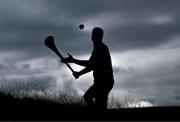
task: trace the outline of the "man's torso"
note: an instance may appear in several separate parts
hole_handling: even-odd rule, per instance
[[[101,82],[106,83],[104,82],[110,83],[114,81],[113,76],[113,72],[112,68],[111,57],[108,49],[106,45],[102,44],[97,47],[95,48],[94,49],[91,56],[90,61],[93,66],[93,74],[95,81]]]

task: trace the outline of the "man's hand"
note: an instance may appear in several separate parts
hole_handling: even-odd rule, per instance
[[[62,59],[61,58],[61,62],[66,63],[72,63],[74,59],[68,52],[68,56],[70,56]]]
[[[80,75],[80,73],[78,72],[73,72],[73,77],[74,75],[75,79],[78,79]]]

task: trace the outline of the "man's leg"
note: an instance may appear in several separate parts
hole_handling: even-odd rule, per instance
[[[93,84],[87,91],[84,95],[84,98],[88,106],[91,107],[93,106],[94,108],[95,102],[93,99],[95,98],[96,90],[95,92],[95,87]]]
[[[112,90],[113,84],[109,84],[104,87],[100,84],[101,85],[98,84],[96,88],[96,92],[95,96],[96,94],[95,99],[97,108],[102,109],[106,109],[107,107],[108,100],[108,96],[111,90]]]
[[[98,93],[97,94],[95,98],[96,103],[96,107],[99,109],[106,109],[107,108],[108,94]]]

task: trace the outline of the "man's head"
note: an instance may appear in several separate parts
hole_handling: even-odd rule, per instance
[[[97,43],[102,42],[103,35],[104,33],[103,29],[102,29],[99,27],[95,27],[92,32],[92,37],[91,38],[94,43]]]

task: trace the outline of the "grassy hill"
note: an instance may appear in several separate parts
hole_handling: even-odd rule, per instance
[[[138,108],[125,108],[117,109],[97,110],[89,108],[86,107],[81,104],[61,104],[53,101],[42,99],[34,99],[26,97],[22,98],[15,97],[9,94],[0,93],[0,98],[0,120],[173,120],[178,118],[178,116],[176,113],[180,112],[180,107],[160,107]]]

